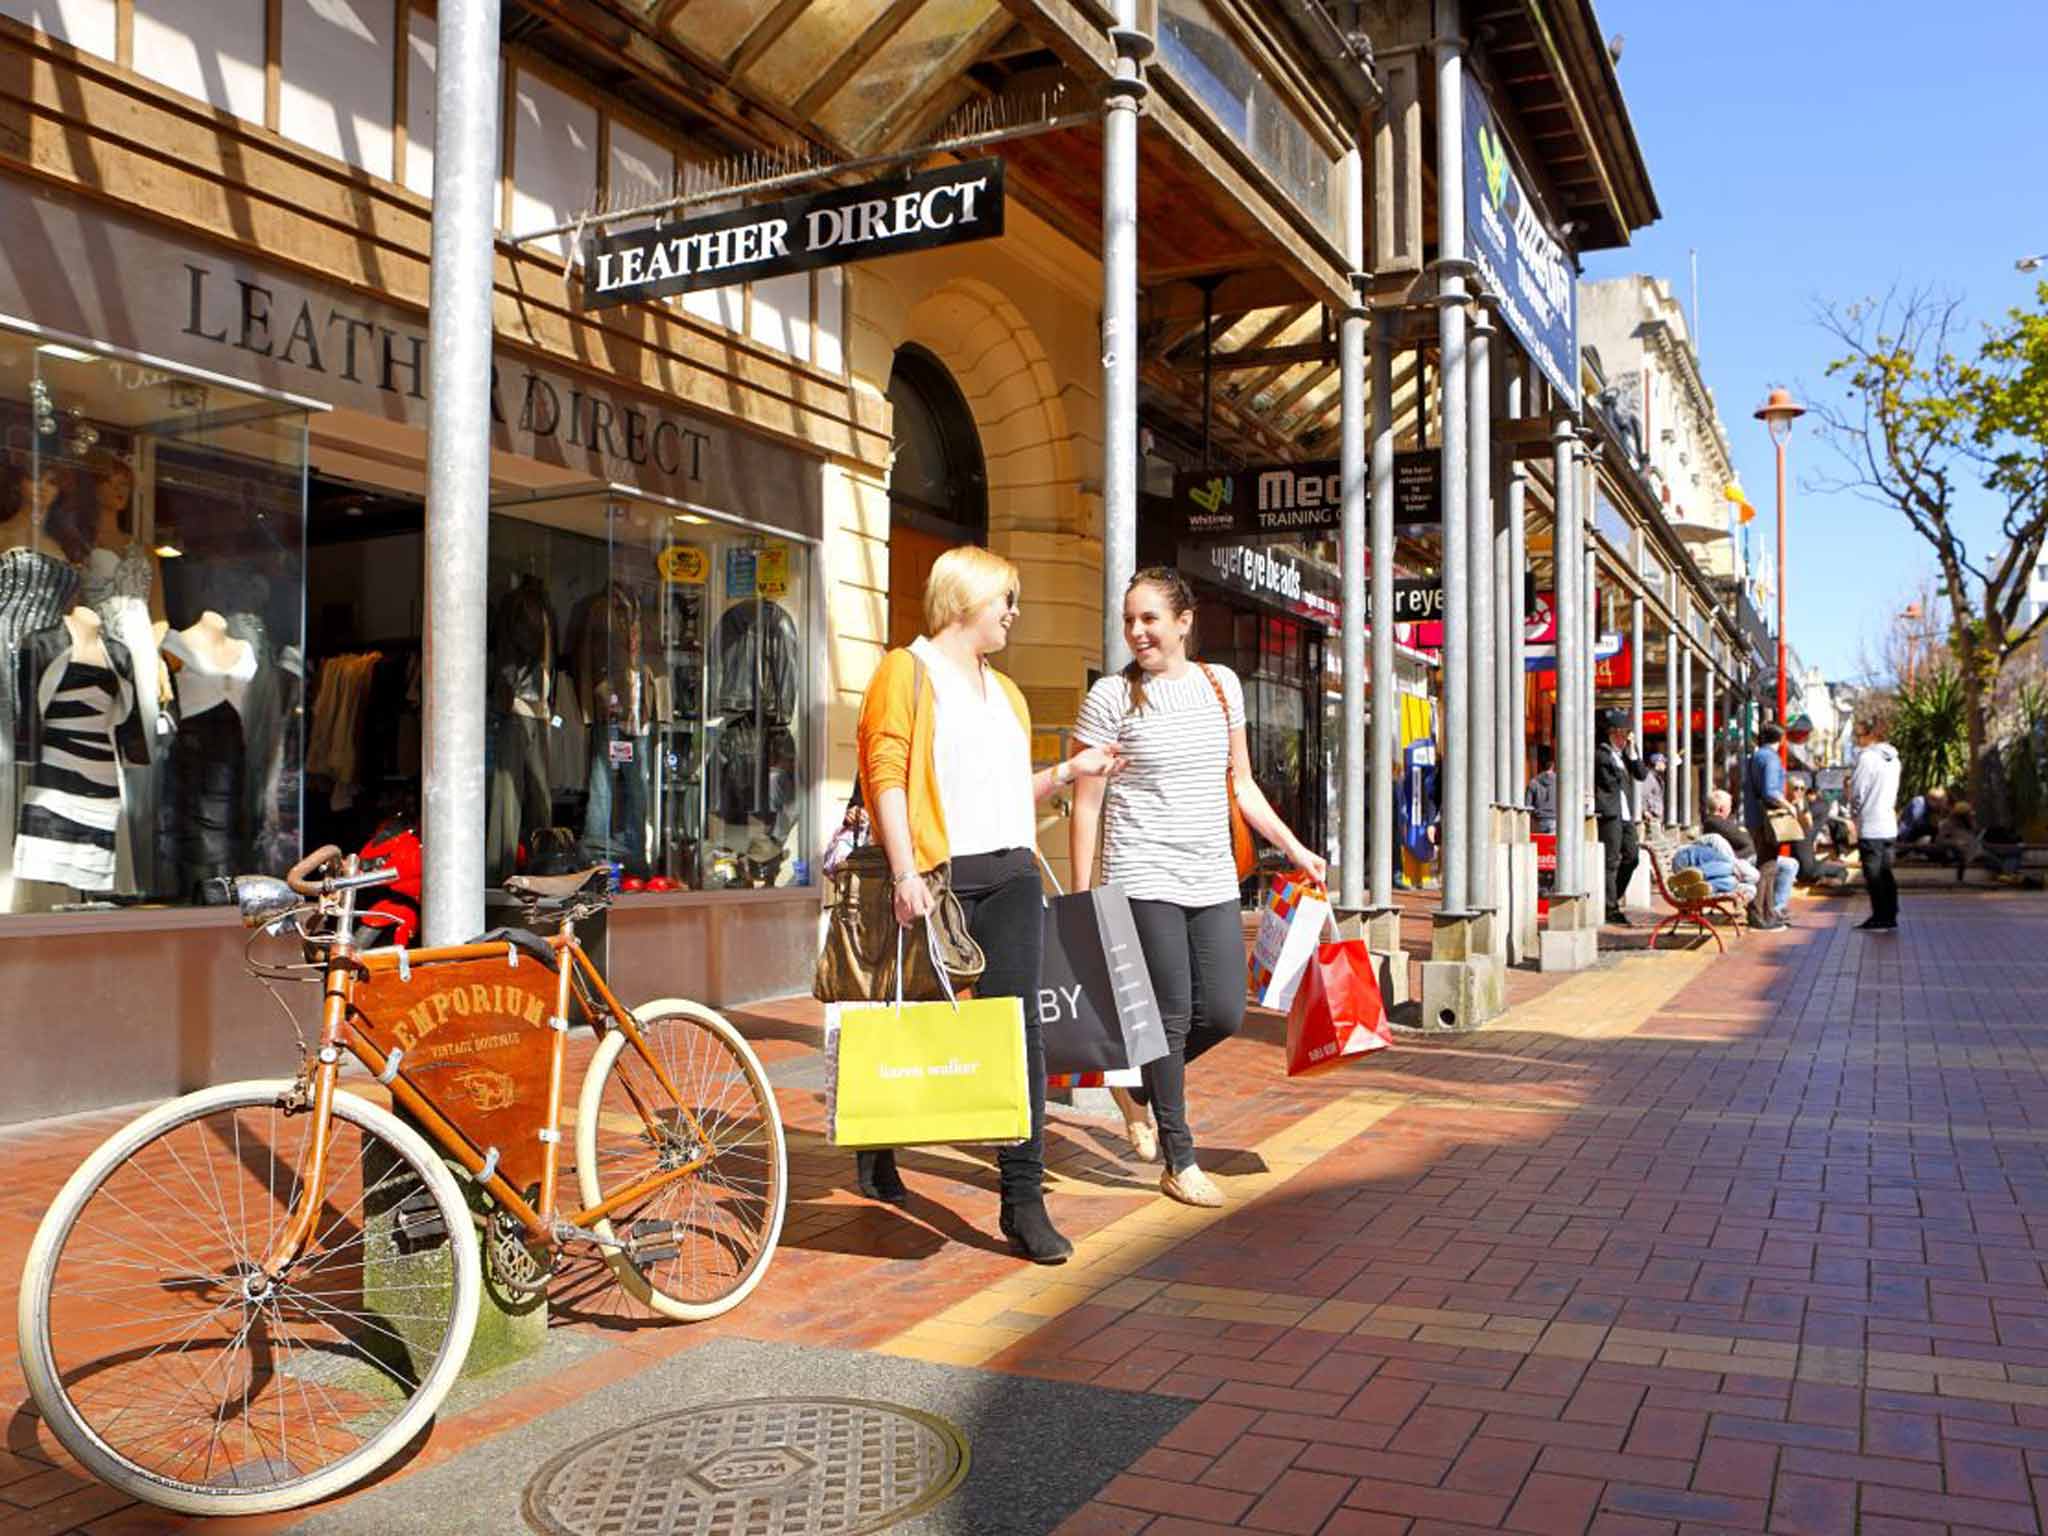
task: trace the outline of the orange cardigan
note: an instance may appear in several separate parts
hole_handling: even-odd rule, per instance
[[[949,860],[949,845],[934,758],[936,714],[934,688],[928,675],[921,690],[916,685],[917,660],[908,649],[891,650],[879,665],[864,695],[857,733],[860,781],[864,803],[875,820],[876,842],[880,843],[878,809],[881,792],[892,787],[905,790],[917,869],[926,872]],[[1003,691],[1030,741],[1030,709],[1011,678],[991,667],[989,674]]]

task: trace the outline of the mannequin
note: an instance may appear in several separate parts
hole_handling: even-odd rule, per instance
[[[492,614],[493,707],[498,717],[487,806],[486,869],[494,880],[513,873],[518,849],[525,835],[551,823],[552,809],[546,757],[555,641],[554,623],[547,591],[535,572],[520,576]]]
[[[125,770],[123,788],[123,854],[130,888],[155,891],[155,835],[158,789],[154,760],[159,750],[159,718],[172,697],[169,670],[159,654],[158,630],[151,622],[164,616],[162,584],[154,551],[139,535],[134,507],[136,483],[134,470],[126,459],[110,455],[101,460],[95,481],[98,543],[85,560],[83,600],[98,612],[110,634],[130,650],[139,697],[138,715],[152,762]]]
[[[97,611],[81,605],[23,642],[18,669],[24,695],[16,726],[16,752],[26,771],[15,830],[13,910],[33,910],[76,894],[112,892],[119,888],[117,849],[121,810],[120,762],[147,762],[147,749],[138,716],[131,657],[122,643],[108,636]]]
[[[62,475],[54,465],[44,465],[38,475],[0,461],[0,910],[11,909],[14,832],[20,800],[22,772],[17,763],[17,727],[24,723],[21,700],[33,690],[22,681],[30,669],[25,663],[23,644],[28,637],[54,626],[75,601],[80,582],[79,572],[54,551],[45,528],[62,489]]]
[[[207,881],[240,872],[250,861],[251,832],[247,788],[250,772],[244,716],[259,668],[255,646],[229,632],[229,620],[209,608],[189,627],[164,634],[163,654],[176,663],[174,678],[180,724],[166,759],[157,848],[159,885],[189,900],[199,898]]]

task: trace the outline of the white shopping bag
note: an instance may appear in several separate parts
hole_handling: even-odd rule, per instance
[[[1326,889],[1300,873],[1276,876],[1265,906],[1249,972],[1251,995],[1260,1006],[1283,1012],[1288,1011],[1326,927],[1333,921]]]

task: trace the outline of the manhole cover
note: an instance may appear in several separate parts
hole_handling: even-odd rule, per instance
[[[524,1507],[530,1524],[552,1536],[850,1536],[883,1530],[939,1502],[955,1489],[968,1469],[967,1441],[953,1425],[928,1414],[884,1403],[840,1398],[770,1398],[715,1405],[665,1414],[593,1438],[554,1457],[529,1486]]]

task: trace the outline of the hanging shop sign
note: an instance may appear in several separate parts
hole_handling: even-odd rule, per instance
[[[1179,547],[1176,560],[1182,573],[1300,618],[1332,628],[1339,624],[1341,588],[1337,574],[1294,553],[1273,547],[1241,544],[1185,544]]]
[[[1004,225],[1004,162],[991,158],[851,188],[840,188],[592,239],[585,267],[585,305],[590,310],[1000,236]]]
[[[1557,669],[1556,646],[1554,642],[1543,644],[1531,644],[1525,648],[1525,671],[1555,673]],[[1625,642],[1619,633],[1602,633],[1597,637],[1594,654],[1596,667],[1621,655]]]
[[[1464,121],[1465,226],[1471,258],[1476,262],[1501,316],[1553,386],[1574,406],[1578,400],[1577,302],[1574,255],[1554,233],[1528,192],[1485,94],[1473,73],[1467,70]]]
[[[1185,537],[1226,539],[1289,534],[1331,534],[1341,529],[1341,462],[1333,459],[1294,464],[1259,464],[1235,470],[1182,471],[1175,475],[1173,501]],[[1430,526],[1441,522],[1440,453],[1436,450],[1408,450],[1394,454],[1395,525],[1400,528]]]
[[[1597,662],[1595,670],[1595,684],[1598,689],[1618,689],[1631,687],[1633,680],[1633,650],[1625,637],[1620,650],[1611,657],[1602,657]]]
[[[1545,645],[1555,641],[1554,593],[1533,591],[1533,582],[1525,573],[1524,646]],[[1443,625],[1440,618],[1411,623],[1397,622],[1396,637],[1402,643],[1423,651],[1440,651],[1443,645]],[[1399,605],[1399,585],[1397,581],[1397,612]]]
[[[1393,616],[1396,623],[1421,623],[1440,624],[1443,617],[1443,593],[1441,576],[1429,578],[1415,579],[1397,578],[1394,584]],[[1537,599],[1533,573],[1525,571],[1523,576],[1525,621],[1536,611]]]

